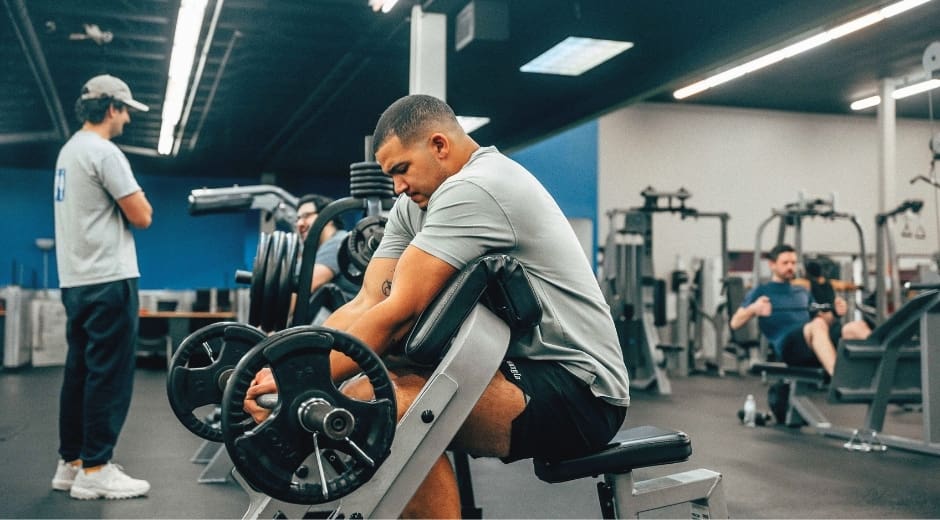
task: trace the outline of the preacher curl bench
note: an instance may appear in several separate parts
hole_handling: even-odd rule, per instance
[[[495,373],[508,348],[511,335],[534,327],[541,320],[541,307],[522,266],[506,255],[485,255],[462,270],[436,298],[419,319],[405,345],[405,355],[418,364],[437,366],[423,390],[396,426],[394,393],[384,366],[371,350],[347,334],[317,326],[294,327],[265,338],[241,359],[228,382],[222,401],[222,423],[226,447],[236,467],[235,477],[252,498],[244,518],[257,518],[273,499],[305,506],[290,512],[303,517],[397,518],[438,458],[446,449]],[[632,469],[686,461],[691,453],[691,440],[685,433],[648,426],[624,429],[601,451],[571,460],[534,460],[537,477],[551,483],[602,475],[605,481],[598,485],[603,517],[637,517],[646,511],[663,510],[675,517],[706,518],[728,517],[720,473],[699,469],[639,482],[633,480]],[[339,392],[328,378],[328,353],[335,348],[354,359],[374,386],[376,398],[369,402],[352,400]],[[279,386],[270,418],[255,426],[241,406],[256,370],[269,366]],[[300,480],[301,466],[310,460],[316,482]]]

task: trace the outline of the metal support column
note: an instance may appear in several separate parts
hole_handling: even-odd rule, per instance
[[[418,4],[413,6],[411,16],[411,32],[409,82],[409,93],[430,95],[446,101],[446,58],[447,48],[446,25],[446,15],[433,13],[424,13],[419,3]]]
[[[895,100],[892,96],[895,84],[895,80],[891,78],[884,78],[879,81],[879,94],[881,101],[878,107],[877,118],[880,139],[879,144],[878,192],[878,212],[886,212],[895,204],[896,168],[896,107]]]

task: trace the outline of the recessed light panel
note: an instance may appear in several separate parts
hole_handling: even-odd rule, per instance
[[[522,72],[576,76],[580,75],[619,54],[631,48],[634,44],[630,42],[577,37],[568,37],[520,68]]]

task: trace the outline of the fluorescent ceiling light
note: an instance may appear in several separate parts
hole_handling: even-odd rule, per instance
[[[885,17],[889,18],[930,1],[931,0],[904,0],[891,5],[887,6],[881,10]]]
[[[932,79],[898,88],[892,92],[892,98],[896,99],[900,99],[931,90],[936,88],[940,88],[940,79]],[[857,111],[873,107],[879,105],[881,101],[881,97],[876,95],[858,100],[850,104],[850,108]]]
[[[520,71],[525,72],[577,76],[595,67],[617,55],[631,48],[635,44],[631,42],[575,37],[568,37],[534,59],[520,67]]]
[[[169,154],[173,147],[174,131],[181,118],[187,86],[191,75],[198,41],[202,26],[207,0],[182,0],[179,11],[170,62],[166,93],[163,104],[161,128],[157,150],[160,154],[165,155]]]
[[[931,79],[926,81],[898,88],[893,92],[892,97],[896,99],[900,99],[931,90],[940,87],[940,79]]]
[[[489,123],[491,118],[486,117],[464,116],[457,116],[457,121],[467,134],[472,132]]]
[[[369,0],[369,6],[372,7],[373,11],[377,11],[381,10],[383,13],[387,13],[397,4],[398,0]]]
[[[876,106],[880,104],[881,100],[880,96],[876,95],[855,101],[856,102],[851,103],[850,108],[853,110],[861,110],[869,108]]]
[[[683,99],[699,93],[726,82],[763,68],[788,58],[795,56],[833,40],[842,37],[923,4],[932,0],[903,0],[827,30],[819,29],[805,35],[794,43],[749,60],[744,63],[677,90],[672,94],[677,99]]]

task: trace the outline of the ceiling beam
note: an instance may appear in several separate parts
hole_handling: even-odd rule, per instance
[[[51,141],[56,141],[60,139],[60,134],[55,130],[50,130],[46,131],[24,132],[0,134],[0,145],[27,143]]]
[[[68,124],[39,41],[33,29],[33,25],[23,0],[4,0],[9,15],[15,32],[37,83],[56,133],[64,141],[69,137]]]

